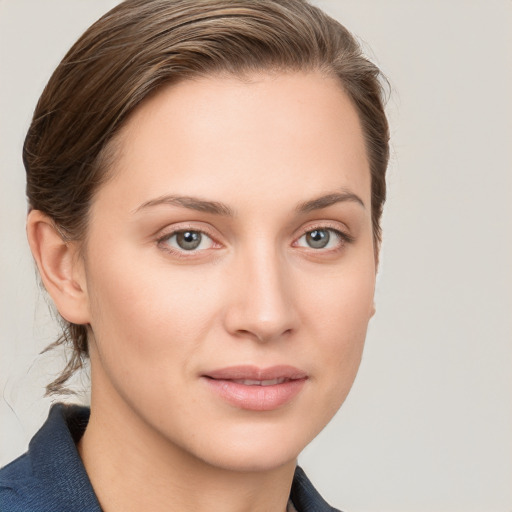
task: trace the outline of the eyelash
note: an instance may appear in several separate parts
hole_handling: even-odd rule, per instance
[[[167,243],[172,237],[182,233],[188,232],[199,233],[202,235],[206,235],[213,243],[211,244],[221,246],[216,241],[213,235],[203,228],[198,229],[197,227],[189,226],[184,226],[176,229],[170,230],[157,239],[157,245],[163,250],[179,258],[192,258],[202,251],[208,250],[209,249],[198,250],[200,251],[193,250],[189,251],[182,249],[181,250],[173,248]]]
[[[302,238],[308,234],[317,231],[326,231],[334,233],[339,242],[337,247],[330,249],[325,250],[312,248],[305,248],[305,249],[314,253],[335,253],[340,251],[348,244],[354,243],[355,239],[347,233],[341,230],[337,227],[324,223],[316,225],[308,226],[307,230],[302,233],[295,241],[294,244],[295,244]]]
[[[208,237],[213,245],[221,246],[215,239],[215,237],[203,228],[199,229],[192,226],[185,226],[170,231],[159,237],[156,242],[161,249],[179,258],[193,258],[203,251],[207,251],[208,249],[192,250],[188,251],[184,249],[180,250],[169,246],[168,241],[173,237],[181,233],[190,232],[199,233]],[[339,241],[337,248],[323,250],[310,247],[305,249],[314,253],[332,253],[339,252],[347,244],[353,243],[355,240],[353,237],[342,231],[339,228],[324,224],[308,226],[308,229],[302,232],[300,236],[296,238],[292,245],[295,246],[300,239],[315,231],[327,231],[334,234]]]

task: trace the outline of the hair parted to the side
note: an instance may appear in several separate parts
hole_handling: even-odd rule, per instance
[[[318,71],[337,78],[358,112],[366,142],[371,175],[373,236],[377,249],[381,239],[380,220],[386,193],[385,175],[389,154],[388,144],[389,132],[383,105],[382,77],[379,69],[366,58],[353,36],[339,23],[303,0],[128,0],[119,4],[89,28],[68,52],[51,77],[38,103],[24,144],[23,159],[27,175],[27,193],[30,209],[40,210],[52,219],[65,239],[80,242],[86,239],[89,207],[96,191],[107,178],[115,152],[115,136],[133,111],[145,98],[165,84],[220,73],[243,76],[254,71]],[[72,355],[60,376],[47,386],[47,394],[63,392],[65,384],[88,356],[87,326],[66,323],[63,319],[63,335],[49,348],[62,344],[72,344]]]

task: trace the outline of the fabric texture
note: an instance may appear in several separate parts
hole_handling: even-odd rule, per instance
[[[47,420],[30,442],[27,452],[0,470],[0,512],[101,512],[101,508],[77,450],[76,444],[84,432],[89,419],[89,408],[76,405],[62,404],[54,404],[51,409]],[[340,512],[327,504],[313,486],[301,468],[297,466],[294,477],[290,497],[297,512]]]

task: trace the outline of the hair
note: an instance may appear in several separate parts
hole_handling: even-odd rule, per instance
[[[27,175],[27,194],[30,208],[39,210],[51,218],[64,240],[82,242],[86,239],[89,207],[96,191],[107,178],[116,154],[116,135],[138,105],[163,86],[185,80],[221,73],[243,77],[257,71],[317,71],[336,78],[358,112],[365,140],[371,176],[371,209],[374,244],[378,252],[381,239],[380,220],[386,193],[385,175],[389,156],[389,130],[383,104],[383,78],[378,68],[365,57],[359,44],[344,26],[304,0],[126,0],[115,7],[90,27],[71,48],[53,73],[38,102],[23,148],[23,160]],[[87,326],[69,323],[61,318],[63,332],[60,338],[46,349],[71,343],[72,353],[62,373],[47,386],[47,394],[66,392],[63,386],[88,357]]]

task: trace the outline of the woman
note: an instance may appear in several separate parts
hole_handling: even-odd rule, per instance
[[[91,368],[91,408],[57,404],[24,455],[0,471],[1,510],[223,510],[302,511],[331,510],[296,464],[297,455],[326,425],[344,401],[357,372],[373,303],[388,150],[388,129],[382,103],[378,69],[366,59],[347,29],[302,0],[206,0],[127,0],[109,12],[82,36],[56,69],[39,102],[23,148],[30,210],[27,222],[28,239],[43,282],[65,323],[62,341],[73,343],[73,359],[47,391],[57,393],[88,356]]]

